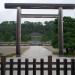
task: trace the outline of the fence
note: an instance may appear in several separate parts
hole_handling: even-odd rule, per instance
[[[40,75],[44,75],[44,71],[48,71],[48,75],[53,75],[52,72],[53,71],[55,70],[56,71],[56,75],[60,75],[60,71],[63,71],[64,74],[62,75],[68,75],[67,72],[67,71],[71,71],[71,75],[75,75],[75,59],[70,59],[72,60],[68,62],[67,59],[64,59],[61,63],[60,59],[56,59],[56,61],[54,62],[52,61],[52,57],[50,56],[49,55],[48,60],[49,61],[45,62],[44,59],[40,59],[39,63],[38,61],[37,63],[36,59],[33,59],[33,62],[31,62],[26,58],[24,63],[23,61],[22,63],[21,58],[17,59],[17,61],[13,61],[13,59],[10,59],[10,61],[6,61],[6,58],[5,57],[1,57],[1,63],[0,61],[1,68],[0,66],[1,75],[6,75],[5,72],[6,71],[8,70],[9,71],[9,75],[13,75],[13,71],[17,71],[17,75],[21,75],[21,71],[25,71],[25,75],[29,75],[29,71],[33,71],[33,75],[36,75],[36,71],[40,71]],[[16,68],[12,66],[17,65],[17,67]],[[37,65],[40,65],[40,67],[35,66]],[[9,67],[6,67],[6,65],[9,65]],[[32,67],[29,67],[29,65],[32,65]],[[47,65],[47,67],[44,67],[44,65]],[[56,65],[56,67],[53,67],[53,65]],[[63,65],[63,67],[60,67],[60,65]],[[68,67],[69,64],[71,67]],[[21,66],[24,65],[24,67]]]
[[[29,42],[31,43],[25,42],[21,42],[20,45],[23,46],[29,46],[33,45],[31,46],[35,45],[34,46],[38,45],[45,46],[51,46],[51,44],[49,43],[43,42],[37,43]],[[16,44],[16,42],[0,42],[0,46],[15,46]]]

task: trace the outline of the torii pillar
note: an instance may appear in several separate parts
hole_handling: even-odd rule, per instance
[[[63,56],[64,43],[64,40],[63,37],[64,39],[63,34],[63,14],[62,9],[63,11],[62,7],[59,7],[59,11],[58,24],[58,40],[59,52],[59,56]]]
[[[17,7],[17,18],[16,31],[16,56],[19,57],[20,55],[20,51],[21,47],[20,49],[21,39],[21,8],[19,7]]]

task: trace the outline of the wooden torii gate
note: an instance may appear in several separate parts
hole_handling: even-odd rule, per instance
[[[63,32],[63,15],[62,10],[65,9],[74,9],[75,8],[75,4],[43,4],[39,3],[41,4],[33,3],[5,3],[5,8],[10,9],[17,9],[17,19],[16,32],[16,56],[20,56],[20,50],[21,36],[21,18],[58,18],[58,41],[59,51],[59,55],[62,56],[63,54],[64,45]],[[57,14],[21,14],[21,9],[58,9],[59,11],[59,13]]]

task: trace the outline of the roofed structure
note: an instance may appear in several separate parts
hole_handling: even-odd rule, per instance
[[[41,36],[43,34],[36,32],[34,32],[29,35],[33,36]]]

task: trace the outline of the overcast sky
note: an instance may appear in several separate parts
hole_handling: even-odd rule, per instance
[[[72,4],[70,3],[74,4],[75,2],[75,0],[0,0],[0,22],[5,21],[16,21],[16,9],[5,9],[4,7],[4,3],[65,3]],[[58,10],[50,10],[52,9],[45,10],[41,10],[37,9],[39,10],[36,10],[32,9],[34,10],[29,9],[25,9],[21,11],[23,12],[21,13],[28,14],[39,14],[37,13],[42,14],[58,14]],[[54,20],[49,18],[45,19],[42,18],[38,19],[35,18],[35,19],[30,18],[32,19],[27,18],[26,19],[22,19],[22,23],[24,21],[37,21],[35,22],[39,21],[43,22],[47,20],[47,21],[52,20]],[[75,10],[64,10],[63,13],[64,16],[68,16],[75,17]]]

